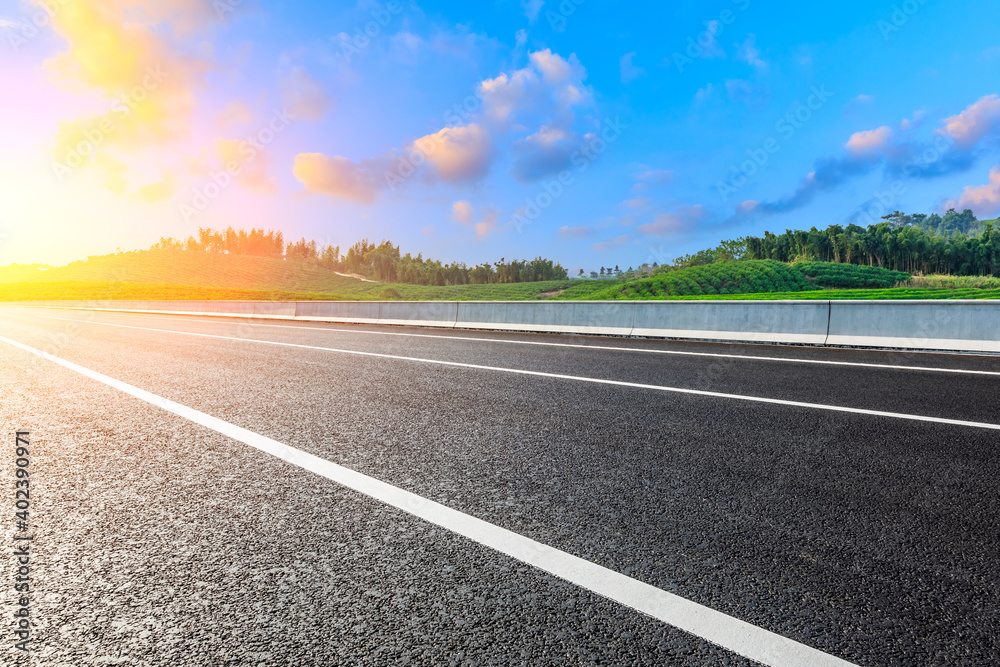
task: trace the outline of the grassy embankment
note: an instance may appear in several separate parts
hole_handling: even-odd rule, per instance
[[[425,300],[517,300],[547,298],[575,284],[569,280],[529,283],[446,286],[428,286],[374,283],[343,276],[309,262],[261,257],[223,255],[171,250],[149,250],[94,257],[59,268],[17,265],[0,268],[0,301],[49,300],[197,299],[202,300],[379,300],[384,299]]]
[[[611,280],[451,286],[426,286],[372,283],[345,277],[308,262],[164,250],[141,251],[96,257],[62,267],[14,266],[0,268],[0,301],[41,300],[197,299],[202,300],[521,300],[544,299],[568,300],[649,299],[966,299],[1000,298],[1000,279],[938,276],[916,277],[879,268],[817,262],[784,263],[767,260],[718,263],[669,272],[627,282]]]

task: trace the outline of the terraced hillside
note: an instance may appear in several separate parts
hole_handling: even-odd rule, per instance
[[[813,285],[824,288],[869,289],[874,288],[890,288],[911,278],[909,273],[888,270],[880,268],[827,262],[799,262],[793,265],[793,269],[797,270],[804,274]]]
[[[720,262],[663,273],[606,288],[586,295],[584,288],[568,290],[563,298],[618,299],[651,299],[677,297],[709,297],[746,294],[794,293],[829,288],[856,288],[860,289],[887,288],[909,279],[909,274],[872,267],[815,262],[788,264],[772,260]]]

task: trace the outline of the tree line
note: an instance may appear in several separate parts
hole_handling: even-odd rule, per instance
[[[198,251],[221,254],[246,255],[281,258],[285,255],[286,249],[282,232],[252,228],[248,233],[245,229],[235,230],[231,227],[221,232],[205,228],[199,228],[198,237],[191,236],[185,241],[164,237],[150,247],[154,250],[164,249]]]
[[[955,275],[1000,275],[1000,231],[993,221],[978,222],[971,210],[960,212],[951,209],[943,216],[895,212],[883,217],[884,222],[864,227],[852,224],[846,226],[832,225],[823,230],[813,227],[809,230],[787,230],[782,234],[764,233],[763,238],[750,236],[739,240],[736,244],[745,248],[742,259],[772,259],[784,262],[803,260],[825,261],[873,266],[912,273],[941,273]]]
[[[165,237],[151,247],[155,250],[166,249],[223,254],[260,256],[309,262],[337,272],[355,274],[381,282],[444,286],[449,285],[533,282],[568,279],[568,270],[550,260],[538,256],[533,260],[505,260],[468,267],[464,262],[445,264],[437,260],[423,258],[422,253],[414,257],[409,253],[401,254],[400,247],[386,240],[377,245],[364,238],[342,252],[340,246],[328,245],[321,247],[314,240],[285,243],[282,233],[255,228],[249,231],[230,227],[225,230],[199,229],[198,237],[191,236],[185,241]]]

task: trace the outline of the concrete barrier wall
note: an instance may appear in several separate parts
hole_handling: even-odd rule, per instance
[[[635,309],[631,302],[458,302],[457,328],[539,332],[615,335],[626,336],[631,334]]]
[[[381,302],[378,324],[387,325],[415,325],[435,327],[453,328],[456,324],[458,307],[457,302],[398,302]]]
[[[254,302],[250,301],[203,301],[198,303],[200,307],[195,312],[201,312],[217,314],[225,314],[233,316],[243,316],[248,317],[253,315],[255,306]]]
[[[1000,352],[1000,301],[963,300],[932,301],[832,301],[830,326],[827,344],[831,345],[990,352]]]
[[[208,302],[204,301],[189,301],[191,302],[164,300],[162,301],[147,301],[147,309],[151,311],[184,312],[205,312],[207,307]]]
[[[635,302],[635,318],[632,336],[807,344],[825,344],[829,319],[829,301],[645,301]]]
[[[380,302],[296,302],[295,319],[326,322],[347,323],[376,324],[379,320]]]
[[[129,301],[125,302],[105,301],[96,301],[94,302],[83,302],[80,306],[90,308],[110,309],[112,308],[124,310],[148,310],[150,301]]]
[[[253,310],[252,314],[254,318],[267,319],[294,319],[296,312],[296,302],[262,302],[254,302]]]
[[[13,302],[5,305],[66,308],[366,324],[399,325],[494,330],[590,334],[712,340],[1000,353],[1000,301],[693,301],[523,302],[261,302],[239,301],[151,301]]]

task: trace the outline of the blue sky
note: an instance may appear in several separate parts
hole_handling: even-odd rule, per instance
[[[59,0],[48,22],[39,20],[40,5],[0,0],[0,24],[9,44],[0,71],[7,97],[0,119],[9,149],[0,169],[10,191],[0,224],[0,263],[39,261],[55,263],[121,248],[146,247],[161,236],[187,237],[200,227],[261,226],[344,246],[362,237],[393,240],[412,253],[468,263],[543,254],[572,269],[660,262],[741,235],[876,220],[885,208],[927,212],[969,206],[981,217],[994,217],[1000,207],[1000,90],[1000,42],[995,1],[784,3],[744,0],[707,3],[614,3],[595,0],[361,3],[176,0]],[[65,174],[60,168],[120,97],[147,81],[149,67],[164,67],[164,83],[154,82],[130,115]],[[101,51],[98,34],[113,35],[114,52]]]

